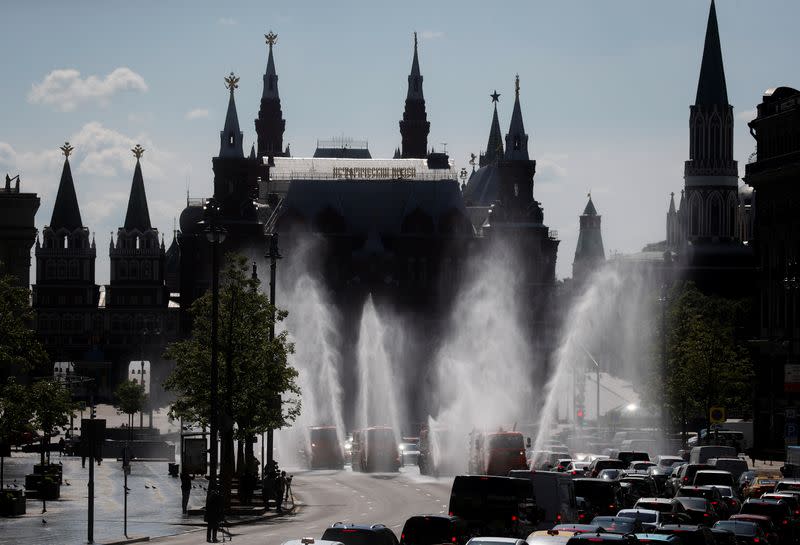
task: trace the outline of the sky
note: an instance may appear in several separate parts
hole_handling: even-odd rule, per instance
[[[40,230],[49,223],[63,161],[59,147],[67,140],[75,147],[71,163],[84,224],[97,236],[97,283],[108,282],[108,241],[124,220],[135,160],[130,150],[137,143],[146,148],[142,164],[152,223],[171,241],[173,222],[185,205],[187,189],[194,199],[212,193],[211,158],[217,154],[228,98],[223,78],[233,70],[241,79],[235,99],[247,150],[255,139],[254,120],[257,115],[267,55],[264,33],[278,33],[274,52],[286,129],[284,137],[294,156],[312,156],[317,141],[342,136],[368,140],[373,157],[390,157],[400,142],[398,122],[402,115],[415,31],[419,33],[419,54],[430,129],[429,145],[448,152],[459,170],[486,146],[492,111],[490,92],[500,92],[499,113],[502,132],[506,133],[513,104],[515,74],[520,74],[520,97],[531,157],[538,161],[533,196],[544,205],[545,223],[560,234],[557,277],[570,277],[578,230],[578,219],[590,191],[601,218],[606,254],[638,252],[647,243],[664,239],[669,194],[682,189],[683,163],[688,157],[688,116],[696,92],[709,0],[528,0],[493,2],[461,0],[384,2],[375,0],[278,2],[269,0],[224,2],[205,0],[156,2],[19,0],[4,2],[0,19],[0,53],[5,76],[0,87],[0,174],[21,175],[23,191],[35,191],[42,199],[35,223]],[[755,144],[746,127],[767,87],[800,86],[798,66],[800,2],[793,0],[717,0],[717,8],[729,98],[736,116],[735,153],[741,175]]]

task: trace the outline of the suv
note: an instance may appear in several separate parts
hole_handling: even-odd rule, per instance
[[[442,543],[449,543],[463,545],[469,540],[470,534],[466,522],[458,517],[445,515],[417,515],[410,518],[406,521],[401,532],[400,545],[432,545]]]
[[[710,529],[704,525],[662,525],[652,533],[675,535],[679,537],[684,545],[715,545],[716,541]]]
[[[716,485],[732,487],[736,485],[732,474],[727,471],[713,470],[702,470],[696,472],[692,484],[696,486],[712,486]]]
[[[680,488],[675,498],[688,497],[702,498],[706,499],[722,519],[726,519],[732,514],[730,506],[723,497],[721,492],[717,487],[711,486],[686,486]]]
[[[321,538],[323,540],[339,542],[345,545],[399,545],[395,534],[383,524],[361,525],[363,524],[348,524],[341,522],[336,522],[325,530]]]
[[[589,472],[592,477],[597,477],[599,472],[605,469],[614,469],[625,470],[630,464],[618,459],[596,459],[589,465]]]
[[[686,464],[678,467],[667,482],[666,488],[668,494],[675,495],[679,489],[683,486],[691,485],[697,472],[701,470],[710,470],[714,468],[706,464]]]

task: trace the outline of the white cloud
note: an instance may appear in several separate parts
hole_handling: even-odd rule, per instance
[[[237,24],[237,22],[235,19],[228,17],[223,17],[218,20],[218,23],[222,25],[228,26],[232,26]]]
[[[148,87],[143,77],[137,73],[126,67],[119,67],[104,77],[92,75],[82,79],[79,70],[71,69],[55,69],[45,76],[41,83],[34,83],[27,97],[30,103],[50,106],[59,111],[73,111],[78,106],[85,103],[98,102],[102,105],[107,105],[109,101],[115,94],[125,91],[147,92]]]
[[[444,32],[442,31],[424,30],[421,34],[422,39],[427,40],[439,39],[444,37]]]
[[[193,120],[205,118],[209,118],[209,110],[204,108],[197,108],[187,112],[185,115],[185,119],[189,120]]]
[[[751,110],[746,110],[739,112],[736,116],[737,119],[742,120],[748,122],[756,118],[757,116],[757,110],[753,109],[749,109]]]
[[[561,180],[567,177],[567,169],[565,165],[568,160],[568,155],[561,153],[545,153],[536,159],[537,163],[537,169],[535,181],[546,183]]]

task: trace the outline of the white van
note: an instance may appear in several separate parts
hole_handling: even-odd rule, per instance
[[[723,446],[707,445],[709,446],[699,446],[691,449],[689,463],[692,464],[705,464],[709,458],[737,458],[738,456],[735,447]]]
[[[548,529],[557,524],[564,523],[577,522],[578,510],[572,478],[568,474],[548,471],[535,471],[513,470],[509,472],[509,477],[529,479],[533,486],[534,499],[536,506],[543,510],[543,516],[538,525],[538,529]]]

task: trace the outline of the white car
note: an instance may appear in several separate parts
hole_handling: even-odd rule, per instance
[[[646,509],[623,509],[618,512],[616,516],[635,519],[641,523],[645,531],[656,528],[660,522],[661,516],[660,518],[661,513],[659,511]]]

